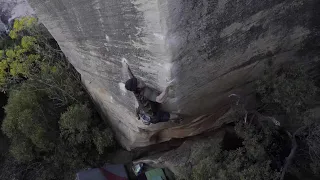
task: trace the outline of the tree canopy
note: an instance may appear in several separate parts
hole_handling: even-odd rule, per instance
[[[15,20],[13,27],[9,34],[11,45],[0,50],[0,87],[2,91],[7,93],[9,98],[5,110],[6,115],[2,123],[2,131],[10,140],[9,153],[2,161],[5,165],[1,166],[0,179],[73,179],[76,171],[91,166],[96,166],[103,162],[102,158],[115,149],[115,143],[111,129],[99,117],[88,95],[82,86],[79,75],[66,60],[55,41],[37,20],[29,17]],[[16,169],[23,169],[17,174]],[[14,160],[10,162],[11,155]]]

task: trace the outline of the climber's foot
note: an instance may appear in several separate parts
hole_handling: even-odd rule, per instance
[[[177,124],[181,124],[183,120],[184,119],[180,117],[171,121],[175,123]]]

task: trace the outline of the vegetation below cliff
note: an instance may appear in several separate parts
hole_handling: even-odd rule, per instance
[[[319,140],[319,131],[320,125],[317,105],[318,93],[317,80],[317,70],[307,71],[308,67],[302,63],[296,62],[293,64],[285,65],[276,71],[272,69],[272,63],[266,65],[265,75],[256,83],[257,98],[260,102],[259,108],[251,110],[246,109],[238,101],[233,108],[234,113],[231,117],[235,123],[232,129],[229,133],[219,145],[201,145],[195,158],[199,161],[193,165],[192,175],[192,179],[196,180],[219,179],[254,179],[258,180],[263,179],[267,180],[270,179],[319,179],[320,175]]]
[[[4,108],[6,116],[2,121],[2,131],[5,136],[1,135],[2,146],[0,160],[0,179],[74,179],[75,173],[84,168],[102,165],[106,160],[105,156],[114,150],[116,146],[112,132],[108,125],[102,121],[95,110],[90,98],[81,83],[80,76],[66,60],[57,43],[42,25],[34,18],[24,18],[15,21],[9,36],[3,39],[0,44],[0,88],[8,97],[8,102]]]

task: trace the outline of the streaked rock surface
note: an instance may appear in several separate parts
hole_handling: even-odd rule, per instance
[[[195,135],[208,130],[220,127],[224,121],[222,117],[229,109],[231,100],[227,97],[231,94],[237,94],[248,100],[252,91],[253,81],[263,72],[266,61],[273,61],[275,67],[282,62],[300,60],[315,61],[319,59],[319,0],[271,0],[263,1],[241,0],[237,1],[225,0],[48,0],[29,0],[37,15],[57,41],[69,60],[81,74],[85,85],[103,114],[113,127],[119,140],[127,149],[131,149],[169,140],[173,138],[181,138]],[[163,123],[146,126],[136,119],[134,113],[134,104],[135,100],[133,94],[125,91],[123,83],[128,79],[122,64],[123,59],[128,61],[135,75],[145,80],[147,84],[162,91],[169,80],[175,79],[175,85],[170,98],[163,107],[171,111],[177,111],[188,116],[183,124]]]

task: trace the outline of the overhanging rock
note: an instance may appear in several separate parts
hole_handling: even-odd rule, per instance
[[[252,93],[252,83],[264,69],[265,62],[269,60],[273,61],[275,66],[286,61],[305,59],[312,61],[318,58],[315,50],[319,45],[319,39],[317,33],[319,29],[319,0],[274,0],[262,1],[242,0],[238,1],[224,0],[48,0],[29,0],[37,15],[57,41],[69,60],[81,74],[84,84],[106,118],[113,127],[121,143],[128,149],[144,146],[176,138],[181,138],[194,135],[210,129],[219,127],[224,122],[220,119],[228,110],[230,105],[229,94],[238,94],[245,98]],[[169,101],[163,106],[167,109],[190,116],[180,125],[169,123],[163,123],[150,126],[146,126],[136,119],[134,113],[134,106],[135,100],[133,94],[125,91],[123,83],[128,79],[121,62],[127,60],[135,75],[145,80],[147,84],[159,90],[163,90],[169,80],[175,79],[175,85]]]

